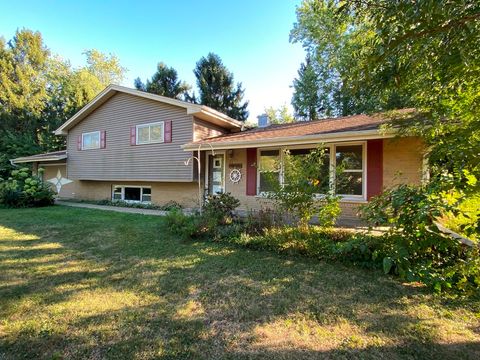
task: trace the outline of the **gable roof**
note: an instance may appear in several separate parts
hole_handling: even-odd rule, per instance
[[[217,136],[189,143],[183,146],[184,150],[189,151],[195,150],[204,145],[208,148],[221,149],[280,145],[295,144],[303,144],[334,141],[361,140],[376,138],[385,138],[394,136],[394,129],[383,132],[380,129],[381,125],[385,124],[395,118],[401,117],[413,113],[415,109],[403,109],[387,113],[382,113],[371,115],[356,115],[341,117],[291,123],[287,124],[276,124],[265,127]]]
[[[116,94],[120,92],[140,97],[183,108],[187,110],[187,114],[193,115],[201,119],[228,129],[235,130],[241,129],[243,123],[207,106],[187,102],[167,97],[149,93],[117,85],[109,85],[92,100],[62,125],[54,132],[57,135],[66,135],[68,131],[99,107]]]
[[[62,151],[57,151],[53,152],[38,154],[30,156],[20,157],[10,160],[14,164],[34,162],[44,162],[57,161],[62,160],[67,158],[67,151],[65,150],[60,150]]]

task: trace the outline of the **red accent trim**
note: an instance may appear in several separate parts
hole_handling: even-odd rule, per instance
[[[378,195],[382,192],[383,188],[383,139],[377,139],[375,140],[368,140],[367,143],[367,199],[370,200],[374,196]]]
[[[100,148],[102,149],[106,148],[106,131],[104,130],[100,132]]]
[[[131,146],[135,146],[136,144],[136,126],[132,126],[130,129],[130,144]]]
[[[257,159],[257,148],[247,148],[247,163],[246,168],[247,172],[246,177],[246,195],[251,196],[255,196],[257,193],[257,163],[256,165]]]
[[[164,142],[168,143],[172,142],[172,121],[165,121],[164,126]]]
[[[82,149],[82,135],[78,135],[77,138],[77,150],[81,151]]]

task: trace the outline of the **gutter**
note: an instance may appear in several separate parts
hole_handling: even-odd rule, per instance
[[[291,145],[299,145],[348,141],[355,141],[384,138],[391,138],[396,136],[397,131],[391,130],[382,134],[376,129],[372,130],[340,132],[320,135],[316,134],[312,135],[308,135],[272,138],[268,139],[263,139],[244,141],[240,140],[236,141],[202,142],[185,144],[180,147],[185,151],[193,151],[197,150],[199,145],[204,145],[209,144],[215,149],[233,149],[253,147],[265,147]]]

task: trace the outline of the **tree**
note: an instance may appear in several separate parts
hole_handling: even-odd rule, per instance
[[[305,88],[302,97],[313,98],[320,96],[319,103],[322,110],[321,115],[346,115],[382,111],[411,106],[409,92],[399,88],[388,88],[381,85],[396,75],[399,65],[394,56],[389,57],[382,71],[366,72],[359,71],[358,60],[371,51],[374,46],[375,28],[367,17],[360,18],[355,11],[347,11],[343,2],[332,0],[304,0],[297,9],[297,20],[290,34],[290,41],[301,43],[307,52],[307,62],[304,66],[312,65],[308,72],[313,80],[313,73],[317,74],[317,96],[311,86]],[[376,85],[366,87],[357,80],[361,80]]]
[[[294,117],[289,111],[287,105],[283,105],[277,109],[270,107],[265,109],[265,112],[271,124],[278,124],[291,123],[295,122],[295,118]]]
[[[7,43],[0,38],[0,177],[5,176],[11,168],[10,158],[65,148],[65,138],[52,135],[53,131],[101,91],[109,84],[121,81],[126,70],[120,66],[118,58],[113,55],[107,56],[96,50],[90,50],[84,53],[87,58],[87,65],[76,69],[72,68],[69,62],[51,54],[43,42],[41,34],[27,29],[17,30],[12,40]]]
[[[127,69],[121,66],[118,57],[111,54],[107,55],[95,49],[91,49],[84,52],[83,54],[86,55],[87,66],[83,69],[87,71],[95,78],[96,78],[103,87],[105,87],[111,84],[120,84],[124,78],[125,73]]]
[[[9,127],[17,131],[29,132],[35,126],[34,122],[41,112],[47,99],[47,84],[45,76],[47,69],[47,60],[49,56],[49,51],[43,44],[42,35],[38,32],[24,29],[17,31],[13,39],[6,44],[0,38],[0,110],[3,115],[1,128]],[[5,117],[7,113],[11,117]]]
[[[178,79],[178,72],[172,67],[168,67],[165,63],[161,62],[157,66],[157,70],[152,77],[151,80],[147,80],[145,84],[144,84],[139,77],[134,80],[134,86],[139,90],[140,90],[159,95],[180,99],[185,99],[187,93],[191,87],[186,83]]]
[[[241,83],[234,84],[234,76],[225,66],[218,55],[210,53],[206,57],[202,57],[197,63],[194,72],[197,80],[197,84],[199,91],[199,100],[201,104],[205,105],[224,113],[233,118],[244,122],[248,116],[247,105],[248,107],[248,100],[242,103],[244,95],[244,90]]]
[[[293,83],[294,93],[292,98],[292,102],[296,115],[304,120],[308,121],[317,119],[321,113],[325,112],[327,106],[322,104],[319,92],[319,80],[311,61],[308,56],[306,62],[301,64],[300,68],[298,71],[298,78],[294,79]]]

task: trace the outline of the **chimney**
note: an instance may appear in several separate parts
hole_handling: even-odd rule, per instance
[[[271,124],[270,123],[268,116],[265,113],[258,116],[257,115],[258,123],[258,127],[265,127]]]

